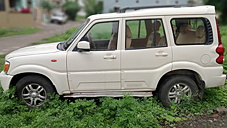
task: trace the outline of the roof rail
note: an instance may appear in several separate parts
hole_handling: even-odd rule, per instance
[[[169,7],[173,7],[177,8],[178,7],[186,7],[190,5],[163,5],[161,6],[149,6],[135,7],[128,7],[120,9],[119,10],[118,12],[120,13],[124,13],[128,10],[136,10],[143,9],[156,8],[162,8]]]

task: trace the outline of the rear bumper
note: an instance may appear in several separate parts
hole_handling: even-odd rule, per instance
[[[12,76],[5,74],[6,73],[2,71],[0,74],[0,79],[1,85],[4,91],[8,90],[10,85],[11,79],[12,81],[13,76]]]
[[[209,88],[221,86],[225,85],[226,77],[226,76],[227,75],[223,74],[220,76],[212,76],[214,77],[207,80],[205,88]]]

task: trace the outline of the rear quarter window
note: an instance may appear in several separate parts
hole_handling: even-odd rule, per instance
[[[174,36],[176,45],[197,45],[212,44],[213,40],[213,36],[212,29],[211,25],[208,19],[204,18],[175,18],[171,20],[172,29]]]

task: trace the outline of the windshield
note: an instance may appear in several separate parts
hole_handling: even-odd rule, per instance
[[[83,29],[87,24],[90,20],[91,19],[87,19],[82,25],[81,23],[81,26],[68,38],[66,42],[65,40],[64,46],[63,46],[65,50],[71,45],[74,40]]]

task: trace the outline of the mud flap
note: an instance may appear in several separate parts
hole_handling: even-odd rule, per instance
[[[201,80],[198,85],[199,92],[198,93],[198,97],[201,99],[203,99],[205,87],[205,82]]]

